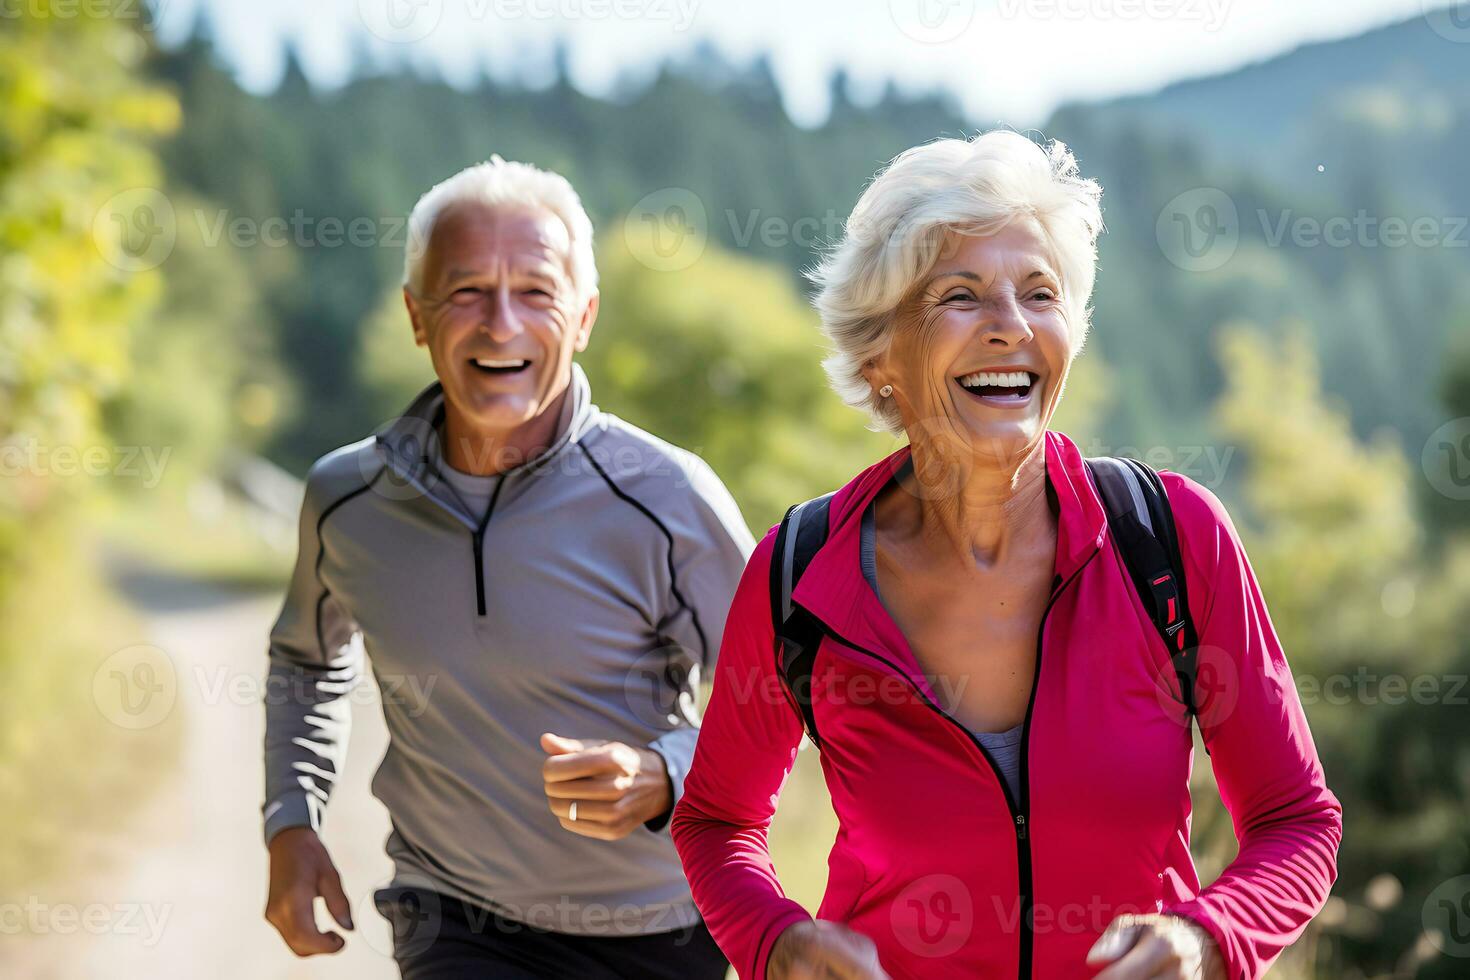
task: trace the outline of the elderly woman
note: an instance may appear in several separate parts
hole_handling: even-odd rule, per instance
[[[862,194],[841,241],[815,274],[833,387],[884,429],[906,436],[904,448],[860,473],[825,502],[823,538],[786,603],[772,596],[794,548],[768,533],[748,564],[728,617],[711,704],[672,831],[697,903],[717,941],[744,978],[1104,978],[1108,980],[1259,978],[1320,908],[1335,877],[1342,816],[1325,780],[1285,658],[1236,530],[1214,494],[1181,474],[1159,473],[1172,518],[1200,675],[1191,702],[1240,846],[1236,859],[1203,890],[1190,856],[1192,738],[1183,678],[1122,557],[1097,480],[1072,439],[1048,428],[1087,330],[1101,195],[1060,142],[1044,148],[1013,132],[991,132],[970,141],[942,140],[904,152]],[[817,919],[784,895],[767,848],[766,832],[807,718],[840,824]],[[812,623],[809,692],[793,692],[776,626],[795,608]]]

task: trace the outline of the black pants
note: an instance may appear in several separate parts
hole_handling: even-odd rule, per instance
[[[587,936],[550,932],[504,918],[487,909],[421,889],[399,887],[380,890],[375,895],[376,906],[392,926],[395,960],[404,980],[503,980],[723,980],[728,964],[702,921],[692,926],[670,932],[630,936]]]

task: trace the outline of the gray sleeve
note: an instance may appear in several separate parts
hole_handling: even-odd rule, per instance
[[[686,468],[688,484],[668,523],[672,539],[673,588],[670,608],[659,627],[662,636],[696,653],[706,684],[712,677],[725,622],[734,593],[755,543],[736,502],[710,467],[690,454]]]
[[[350,725],[349,694],[360,678],[364,659],[357,626],[341,601],[322,582],[318,569],[323,545],[319,537],[325,516],[364,488],[361,483],[333,494],[319,474],[320,462],[309,475],[300,520],[298,555],[283,607],[270,635],[266,696],[265,771],[264,835],[266,842],[287,827],[308,826],[320,831],[323,811],[345,758]]]
[[[673,541],[673,584],[670,609],[660,626],[660,635],[692,652],[701,669],[703,683],[709,683],[713,676],[717,654],[731,601],[755,542],[733,497],[708,465],[692,455],[686,460],[687,485],[670,510],[669,528]],[[688,725],[662,735],[649,746],[665,760],[676,803],[682,796],[685,776],[692,760],[699,729]]]

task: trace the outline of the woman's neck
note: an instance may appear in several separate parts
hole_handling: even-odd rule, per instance
[[[1018,456],[1002,460],[987,456],[952,457],[918,444],[913,445],[914,469],[904,476],[906,505],[899,517],[900,533],[913,535],[927,552],[979,567],[993,567],[1004,563],[1018,550],[1026,550],[1054,531],[1047,493],[1044,443],[1037,444]],[[913,482],[915,473],[926,474],[922,483],[931,488],[939,486],[945,490],[923,489]],[[945,478],[936,480],[936,469]]]

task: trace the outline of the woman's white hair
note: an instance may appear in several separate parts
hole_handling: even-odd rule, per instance
[[[598,279],[593,248],[593,227],[577,193],[563,176],[525,163],[504,160],[493,154],[489,161],[466,168],[437,184],[419,198],[408,217],[408,238],[404,266],[404,285],[416,293],[422,288],[422,266],[428,243],[439,217],[452,205],[471,202],[497,206],[539,207],[551,212],[565,225],[570,238],[569,274],[580,295],[586,297],[595,291]]]
[[[1044,147],[1014,131],[995,130],[969,140],[941,139],[906,150],[879,172],[861,195],[845,226],[843,237],[808,276],[819,288],[814,300],[824,333],[834,348],[823,364],[831,384],[846,403],[869,413],[872,429],[897,433],[903,429],[893,398],[879,398],[861,372],[864,364],[887,349],[900,302],[935,263],[948,231],[980,235],[995,233],[1016,218],[1031,216],[1038,221],[1058,264],[1062,305],[1069,327],[1072,355],[1081,350],[1090,324],[1090,301],[1095,279],[1097,238],[1102,229],[1099,184],[1080,175],[1074,156],[1063,143],[1054,139]]]

